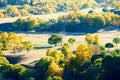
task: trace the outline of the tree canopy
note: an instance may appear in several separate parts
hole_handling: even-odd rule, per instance
[[[56,45],[62,41],[62,37],[61,36],[57,34],[53,34],[48,40],[49,45],[50,44],[55,44],[53,45],[58,46]]]

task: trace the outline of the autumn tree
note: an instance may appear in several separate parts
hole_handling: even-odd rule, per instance
[[[15,29],[22,30],[28,30],[26,31],[31,30],[33,30],[38,24],[38,20],[35,18],[30,17],[26,19],[24,19],[20,18],[16,20],[13,24],[14,27],[15,25]]]
[[[97,45],[99,44],[100,40],[99,36],[96,34],[97,35],[87,34],[85,38],[85,39],[88,44],[92,44]]]
[[[2,66],[4,64],[9,64],[9,61],[4,57],[0,57],[0,66]]]
[[[2,49],[6,50],[9,49],[8,44],[8,33],[6,32],[4,32],[2,33],[1,34],[2,45]]]
[[[64,46],[62,46],[61,51],[64,56],[64,58],[69,60],[69,58],[70,60],[73,54],[72,51],[70,51],[68,47]]]
[[[19,11],[17,6],[12,6],[8,5],[10,6],[5,7],[5,13],[12,17],[21,16],[21,15]]]
[[[92,54],[91,54],[87,45],[81,44],[79,45],[78,46],[76,51],[76,55],[79,63],[81,64],[87,62],[89,62],[91,58]]]
[[[7,33],[8,32],[3,32],[2,34],[1,32],[0,39],[0,49],[3,50],[11,50],[9,51],[14,53],[15,56],[15,53],[19,52],[19,53],[23,50],[27,50],[29,52],[32,48],[33,50],[33,46],[32,42],[28,41],[24,41],[24,37],[21,35],[17,35],[17,34],[13,32]],[[24,44],[23,45],[23,43],[24,43]]]
[[[94,38],[94,44],[99,44],[100,40],[99,36],[97,34],[93,36]]]
[[[104,27],[106,24],[105,17],[104,19],[103,15],[99,14],[98,15],[94,15],[93,21],[93,23],[94,21],[93,26],[98,27]]]
[[[43,19],[38,19],[38,28],[37,26],[36,31],[46,30],[49,26],[53,24],[54,20],[53,22],[51,21],[52,19],[48,21],[47,21]]]
[[[85,38],[85,39],[88,44],[92,44],[94,41],[93,36],[91,34],[87,34]]]
[[[52,62],[49,66],[49,67],[46,73],[47,73],[48,76],[58,76],[62,77],[63,72],[63,68],[61,68],[54,62]]]
[[[3,39],[7,39],[8,37],[8,33],[6,32],[4,32],[1,34],[2,38]]]
[[[26,42],[22,42],[23,46],[23,48],[25,51],[26,49],[28,54],[30,50],[34,49],[34,46],[31,41],[24,41]]]
[[[34,29],[34,26],[35,28],[38,24],[38,20],[37,22],[36,18],[34,18],[30,17],[26,19],[25,24],[25,30],[30,30]]]
[[[63,61],[64,59],[64,55],[60,52],[62,51],[54,50],[55,49],[51,50],[53,49],[48,49],[46,54],[48,55],[46,56],[49,56],[53,58],[56,63],[59,63]]]
[[[100,47],[100,46],[92,44],[91,44],[89,45],[88,46],[89,50],[91,54],[96,55],[94,54],[98,54],[102,51]]]
[[[10,45],[10,50],[13,51],[13,52],[15,56],[15,53],[19,52],[20,53],[23,49],[23,45],[22,44],[23,40],[23,36],[22,35],[18,35],[15,33],[11,33],[13,32],[9,33],[8,41]]]

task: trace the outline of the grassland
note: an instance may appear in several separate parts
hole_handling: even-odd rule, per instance
[[[16,56],[20,56],[21,58],[21,60],[17,63],[20,64],[29,65],[33,65],[35,62],[41,58],[46,56],[46,50],[51,47],[51,45],[48,44],[47,41],[51,34],[52,33],[41,34],[43,33],[33,33],[35,34],[31,33],[16,33],[22,35],[25,37],[25,40],[29,40],[32,41],[36,48],[36,49],[31,51],[31,52],[27,54],[27,52],[23,51],[25,52],[21,52],[21,54],[17,53],[19,54],[16,54]],[[104,46],[106,44],[104,43],[111,42],[112,42],[113,38],[116,37],[120,37],[120,31],[116,30],[106,31],[99,30],[101,31],[99,31],[95,33],[92,34],[98,34],[100,38],[100,44]],[[85,40],[85,36],[87,33],[65,33],[61,35],[63,38],[63,43],[65,43],[69,40],[68,39],[72,37],[76,39],[76,44],[75,42],[74,46],[71,47],[71,50],[75,50],[78,44],[82,43],[86,43]],[[7,53],[4,55],[9,56],[15,57],[14,56],[14,55],[8,52],[4,52]],[[53,46],[55,45],[52,45],[52,49],[53,48],[59,48],[61,46],[55,47]],[[118,47],[114,47],[116,48],[120,48],[120,44]]]

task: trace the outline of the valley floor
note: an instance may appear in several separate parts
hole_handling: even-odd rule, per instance
[[[19,56],[21,57],[20,62],[19,60],[18,64],[28,65],[32,65],[38,60],[41,58],[46,56],[46,52],[48,48],[46,48],[51,46],[47,43],[47,41],[51,34],[45,33],[47,34],[42,34],[36,33],[32,34],[34,33],[16,33],[22,35],[25,37],[25,40],[29,40],[32,41],[36,48],[37,46],[37,49],[33,50],[28,53],[25,51],[21,52],[20,55],[19,54],[18,52],[16,55],[17,56]],[[96,33],[93,34],[98,34],[100,38],[100,43],[101,45],[105,45],[105,43],[112,42],[113,38],[116,37],[120,37],[120,31],[114,30],[112,31],[99,31]],[[64,34],[60,34],[63,38],[63,43],[67,42],[68,39],[72,37],[76,39],[76,42],[72,48],[71,46],[71,50],[75,50],[78,44],[83,43],[85,43],[85,37],[86,33],[67,33],[66,35]],[[14,57],[14,54],[7,52],[5,52],[6,57],[7,56],[11,56]],[[114,47],[116,48],[120,48],[120,44],[118,47]],[[53,48],[55,48],[54,46],[53,44]],[[59,48],[58,46],[57,48]]]

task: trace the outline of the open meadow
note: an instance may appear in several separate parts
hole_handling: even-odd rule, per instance
[[[56,48],[53,44],[52,46],[48,44],[48,39],[51,35],[53,33],[31,33],[33,32],[23,33],[21,32],[16,34],[21,35],[23,35],[25,39],[25,40],[29,40],[32,41],[33,45],[34,43],[35,49],[31,51],[28,53],[25,51],[21,52],[20,55],[19,54],[18,52],[16,55],[17,56],[19,56],[22,58],[18,61],[18,64],[29,65],[29,66],[33,66],[36,62],[37,61],[41,58],[46,56],[46,53],[47,49],[51,48],[55,48],[56,49],[60,47],[60,45],[57,47]],[[96,34],[99,36],[100,40],[100,45],[106,46],[104,45],[108,42],[111,42],[112,43],[114,37],[120,37],[120,31],[116,30],[104,31],[101,30],[95,33],[93,33],[93,35]],[[78,44],[82,44],[85,43],[86,45],[85,38],[85,37],[87,33],[66,33],[62,34],[64,33],[60,34],[62,33],[59,34],[63,37],[63,41],[61,42],[65,43],[68,42],[69,37],[70,38],[75,38],[76,40],[76,41],[72,47],[71,46],[71,50],[74,50],[72,51],[76,50],[76,49],[78,45]],[[14,57],[14,55],[12,53],[6,52],[5,51],[5,55]],[[116,50],[116,48],[120,48],[120,44],[118,47],[114,47]]]

